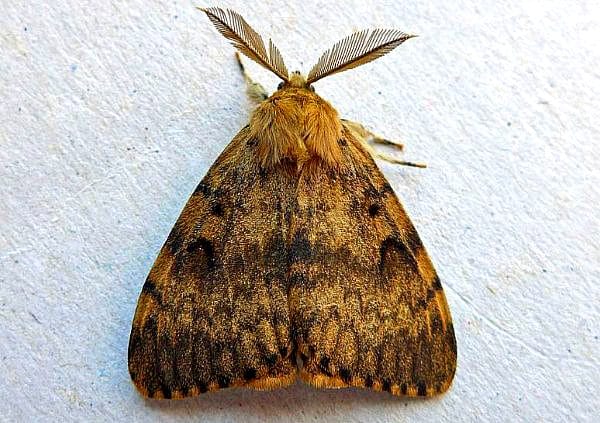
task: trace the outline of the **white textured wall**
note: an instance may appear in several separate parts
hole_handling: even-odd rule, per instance
[[[146,0],[37,2],[0,0],[0,410],[0,421],[159,421],[266,421],[395,421],[423,419],[442,421],[591,421],[600,407],[600,312],[599,113],[600,76],[599,9],[598,2],[386,1],[370,7],[358,1],[221,2],[241,12],[263,35],[274,37],[290,67],[307,71],[323,50],[350,32],[367,27],[394,27],[421,35],[379,61],[317,83],[317,90],[344,114],[407,144],[406,159],[428,162],[428,170],[381,165],[416,225],[441,276],[454,317],[459,349],[459,365],[453,387],[445,396],[430,400],[409,400],[355,390],[319,391],[300,385],[269,393],[233,389],[181,402],[143,401],[128,379],[126,353],[131,320],[142,283],[158,251],[193,188],[222,149],[248,118],[248,105],[230,46],[191,2]],[[274,89],[276,80],[252,65],[257,78]]]

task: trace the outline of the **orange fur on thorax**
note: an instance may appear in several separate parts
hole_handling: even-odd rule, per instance
[[[249,123],[250,136],[257,141],[257,149],[258,159],[262,167],[270,168],[285,160],[297,163],[298,170],[310,163],[321,163],[333,168],[339,167],[341,160],[341,152],[338,142],[342,133],[342,126],[336,110],[326,101],[313,92],[305,88],[288,87],[275,92],[272,96],[260,104],[253,113]]]

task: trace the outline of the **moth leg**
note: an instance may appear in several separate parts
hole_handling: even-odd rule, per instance
[[[383,160],[393,164],[397,164],[407,166],[421,168],[426,168],[427,166],[426,164],[422,163],[417,163],[408,161],[400,160],[390,155],[384,154],[385,153],[380,153],[375,151],[375,157]]]
[[[260,83],[254,82],[247,72],[241,60],[240,54],[236,51],[235,55],[241,72],[243,76],[246,83],[246,91],[249,98],[252,103],[256,105],[267,99],[269,96],[266,90]]]
[[[399,150],[403,150],[404,144],[392,141],[374,133],[366,128],[360,123],[344,119],[342,119],[343,123],[358,140],[362,142],[365,147],[366,147],[373,157],[384,160],[390,163],[414,167],[426,168],[425,164],[400,160],[390,155],[376,151],[374,147],[375,144],[385,145],[393,147]]]
[[[374,144],[378,144],[391,146],[399,150],[403,150],[405,146],[401,143],[387,139],[371,131],[366,128],[360,123],[344,119],[342,119],[344,123],[353,133],[358,138],[370,143]]]

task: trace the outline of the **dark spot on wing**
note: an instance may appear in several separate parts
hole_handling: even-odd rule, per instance
[[[442,286],[439,277],[436,275],[432,283],[432,286],[437,290],[442,290]]]
[[[190,242],[185,250],[189,253],[195,253],[199,251],[203,252],[206,258],[207,266],[210,268],[214,266],[214,251],[212,243],[208,240],[202,237]]]
[[[348,368],[342,367],[341,369],[340,367],[339,373],[341,378],[345,383],[349,383],[352,375],[350,370]]]
[[[427,301],[430,301],[435,295],[435,291],[432,289],[428,289],[426,297]]]
[[[271,367],[275,365],[277,362],[278,356],[275,354],[268,354],[267,356],[266,354],[265,360],[266,364]]]
[[[258,170],[259,177],[263,180],[269,175],[269,173],[268,169],[262,166],[260,166]]]
[[[389,182],[386,181],[382,187],[381,192],[382,195],[388,194],[392,194],[394,193],[393,189],[389,183]]]
[[[167,399],[171,399],[172,397],[172,392],[170,388],[165,384],[163,383],[161,388],[163,395],[164,398]]]
[[[446,329],[447,336],[450,342],[450,347],[455,356],[457,353],[457,347],[455,335],[453,327],[453,325],[451,322],[447,324]]]
[[[284,346],[279,348],[280,355],[285,358],[287,357],[288,353],[288,347],[286,346]]]
[[[427,394],[426,385],[423,381],[419,381],[417,384],[417,395],[420,396],[426,396]]]
[[[218,202],[217,202],[212,206],[211,210],[212,214],[218,216],[223,216],[224,212],[224,209],[222,203]]]
[[[368,212],[371,217],[375,217],[378,213],[381,207],[380,204],[374,203],[369,207]]]
[[[249,381],[255,379],[257,375],[257,372],[255,368],[249,368],[245,370],[243,376],[246,381]]]
[[[400,386],[400,391],[402,395],[406,395],[407,393],[408,386],[407,383],[402,383]]]
[[[150,277],[148,277],[145,282],[142,288],[142,293],[143,293],[150,296],[156,300],[158,304],[162,304],[162,298],[159,291],[156,288],[156,284],[152,281]]]
[[[319,363],[319,367],[322,372],[326,375],[328,376],[332,376],[332,374],[329,369],[330,361],[329,357],[325,356],[323,356],[320,361]]]
[[[230,380],[227,376],[221,375],[217,377],[217,383],[220,388],[225,388],[229,386],[230,384]]]
[[[193,194],[194,195],[201,193],[202,194],[206,197],[210,197],[213,192],[213,191],[212,187],[208,184],[206,182],[202,181],[196,188]]]
[[[310,259],[312,255],[312,250],[311,245],[308,239],[305,231],[298,231],[295,235],[290,246],[290,258],[292,263],[306,261]]]

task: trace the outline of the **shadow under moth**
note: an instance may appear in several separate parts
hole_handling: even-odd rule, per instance
[[[143,286],[133,322],[128,351],[129,373],[140,394],[153,398],[183,398],[227,387],[243,386],[259,389],[274,389],[292,384],[297,378],[319,388],[361,387],[408,396],[431,396],[448,390],[455,372],[457,351],[452,321],[440,281],[416,231],[392,189],[373,159],[380,156],[369,143],[395,144],[367,131],[361,124],[341,119],[336,110],[316,93],[312,84],[324,77],[362,65],[384,55],[412,36],[397,30],[376,29],[358,32],[344,39],[325,52],[306,77],[297,72],[289,74],[278,48],[270,41],[267,49],[260,35],[236,12],[215,8],[202,9],[217,29],[244,55],[276,74],[283,81],[271,96],[249,78],[239,62],[256,105],[249,122],[231,141],[194,191],[163,246]],[[422,165],[391,159],[397,163],[415,166]]]

